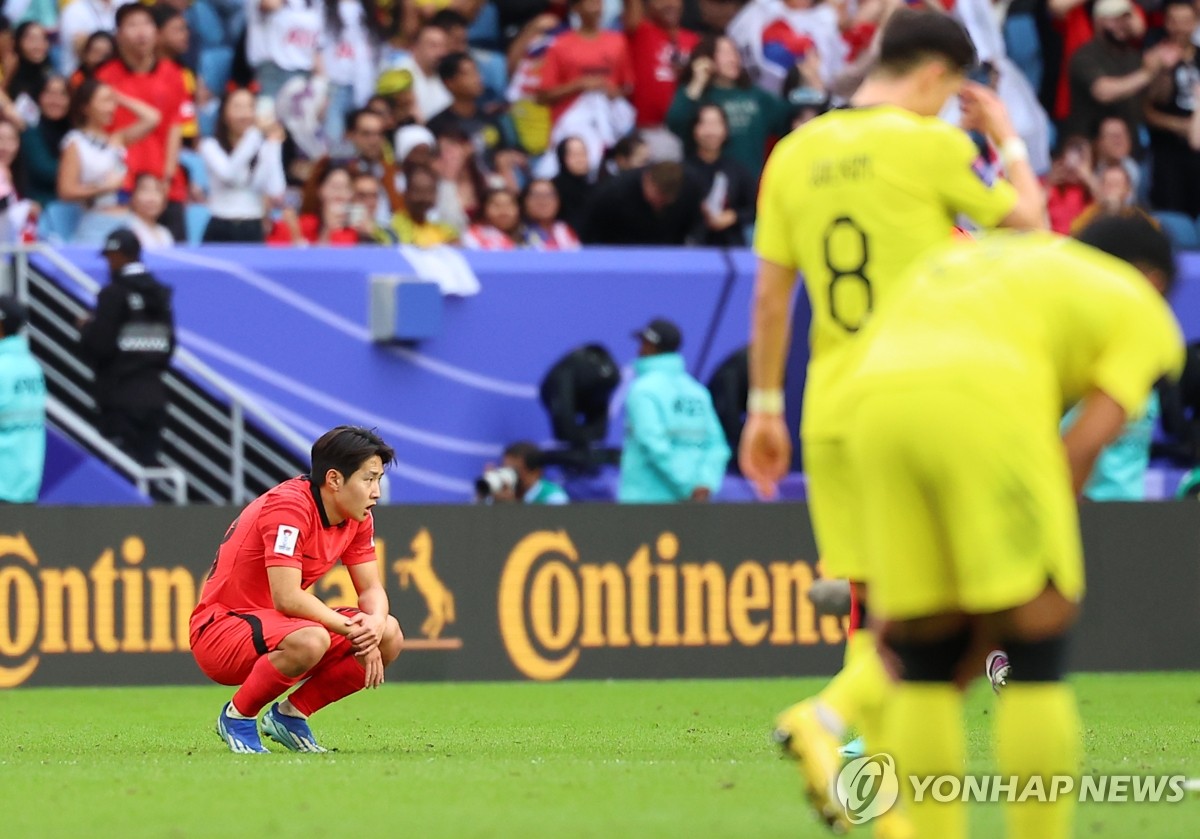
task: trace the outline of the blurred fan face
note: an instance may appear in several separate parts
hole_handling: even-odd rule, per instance
[[[1112,40],[1121,43],[1131,40],[1134,36],[1134,26],[1132,13],[1127,12],[1115,17],[1102,17],[1096,19],[1096,28]]]
[[[472,147],[469,141],[465,141],[457,137],[443,136],[438,139],[438,159],[442,176],[451,179],[456,179],[463,171],[472,152]]]
[[[254,124],[256,101],[254,94],[247,90],[238,90],[227,97],[224,112],[224,118],[231,135],[239,136]]]
[[[338,169],[331,172],[321,184],[318,194],[323,208],[330,213],[337,214],[346,212],[352,196],[352,186],[350,176],[346,171]]]
[[[727,81],[736,81],[741,74],[742,66],[739,54],[735,45],[729,38],[723,37],[718,39],[715,45],[713,57],[716,75]]]
[[[1110,117],[1101,123],[1097,143],[1100,156],[1109,159],[1123,159],[1130,156],[1132,152],[1132,142],[1128,126],[1122,119]]]
[[[114,50],[112,39],[108,37],[94,37],[88,41],[81,59],[81,65],[90,68],[95,68],[112,57]]]
[[[181,56],[187,52],[189,47],[189,31],[187,23],[184,17],[180,16],[172,19],[163,26],[159,33],[159,40],[170,55]]]
[[[1118,207],[1125,206],[1132,197],[1132,189],[1128,173],[1122,166],[1110,166],[1101,173],[1100,184],[1099,188],[1101,201],[1106,205],[1112,207]]]
[[[559,200],[556,189],[551,181],[533,181],[526,195],[525,208],[526,215],[531,222],[538,224],[544,224],[552,222],[557,218],[559,207]]]
[[[495,193],[489,197],[485,212],[485,217],[489,224],[506,233],[515,231],[520,221],[519,211],[516,199],[511,193],[505,191]]]
[[[148,13],[131,14],[126,17],[117,32],[117,41],[122,50],[128,51],[136,55],[146,55],[153,50],[157,42],[158,32],[153,20]]]
[[[473,60],[465,60],[460,63],[458,73],[450,81],[449,88],[452,94],[465,98],[477,99],[484,93],[484,84],[477,65]]]
[[[1197,26],[1197,13],[1194,6],[1176,3],[1166,7],[1164,15],[1164,27],[1169,40],[1182,45],[1188,44]]]
[[[370,216],[374,216],[378,208],[380,184],[374,176],[359,176],[354,181],[352,198],[354,203],[363,205]]]
[[[39,107],[44,118],[51,120],[60,120],[66,118],[69,112],[70,102],[69,90],[66,80],[59,77],[55,77],[48,80],[38,100]]]
[[[89,124],[101,128],[108,126],[111,122],[117,106],[114,90],[107,85],[101,85],[96,88],[95,92],[85,110]]]
[[[39,64],[47,59],[49,48],[49,40],[45,30],[42,26],[34,24],[29,26],[22,33],[21,39],[17,44],[17,52],[22,60],[34,64]]]
[[[681,18],[683,6],[682,0],[650,0],[647,7],[650,16],[666,28],[673,28],[679,25]]]
[[[718,107],[706,106],[701,109],[694,133],[694,139],[698,147],[707,151],[718,150],[722,147],[729,135],[723,113]]]
[[[449,52],[446,34],[444,30],[434,27],[426,27],[420,31],[412,49],[413,59],[426,75],[434,72],[438,64]]]
[[[368,160],[374,161],[382,158],[384,141],[384,121],[372,113],[364,113],[359,116],[350,139],[359,155]]]
[[[570,138],[565,141],[563,160],[566,170],[571,174],[577,176],[586,176],[589,170],[588,156],[586,147],[582,141],[577,138]]]
[[[577,0],[573,9],[579,16],[584,25],[590,28],[594,28],[599,25],[603,11],[603,0]]]
[[[130,205],[133,212],[138,216],[144,219],[155,221],[162,215],[166,205],[166,196],[162,183],[156,178],[144,177],[139,179],[130,199]]]
[[[427,171],[418,170],[413,172],[409,177],[405,194],[405,203],[412,218],[419,221],[425,218],[436,202],[437,180]]]

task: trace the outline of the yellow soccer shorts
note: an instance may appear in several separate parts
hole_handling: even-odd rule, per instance
[[[860,536],[861,526],[858,495],[847,454],[845,440],[836,438],[803,439],[803,459],[809,512],[821,563],[822,575],[827,578],[843,578],[858,582],[866,581],[866,569]]]
[[[859,482],[865,562],[873,613],[894,620],[957,612],[986,615],[1030,602],[1051,582],[1066,598],[1077,601],[1083,594],[1084,574],[1077,514],[1068,467],[1054,418],[1025,417],[1001,400],[955,388],[922,384],[918,387],[873,389],[861,400],[847,435],[847,456]]]

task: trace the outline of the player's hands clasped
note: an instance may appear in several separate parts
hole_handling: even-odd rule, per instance
[[[739,449],[739,465],[743,474],[754,486],[761,498],[769,500],[776,498],[778,484],[789,470],[792,451],[791,439],[783,416],[771,414],[750,414],[744,427]]]
[[[384,683],[384,667],[381,654],[377,647],[369,652],[355,655],[356,658],[365,669],[365,689],[376,688]]]
[[[377,649],[382,639],[386,622],[386,616],[382,617],[373,616],[364,612],[360,612],[347,619],[346,625],[349,629],[347,636],[351,643],[355,653],[359,655],[365,654]]]

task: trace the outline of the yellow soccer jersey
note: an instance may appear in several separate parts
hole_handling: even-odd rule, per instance
[[[1008,417],[1056,428],[1064,410],[1096,388],[1116,400],[1131,418],[1139,415],[1154,384],[1164,376],[1179,377],[1184,361],[1183,335],[1167,303],[1136,268],[1088,246],[1049,234],[995,234],[969,245],[951,245],[912,268],[906,292],[867,328],[856,356],[862,356],[847,405],[860,388],[899,387],[933,384],[980,395]]]
[[[802,429],[806,437],[837,435],[842,425],[833,391],[847,376],[845,350],[871,313],[889,304],[904,270],[924,251],[951,238],[956,215],[964,214],[983,227],[993,227],[1012,211],[1018,197],[1006,181],[989,188],[971,168],[979,153],[965,133],[939,119],[922,117],[895,106],[878,106],[833,112],[817,118],[779,142],[769,158],[761,183],[754,249],[760,258],[803,274],[812,309],[811,348]]]

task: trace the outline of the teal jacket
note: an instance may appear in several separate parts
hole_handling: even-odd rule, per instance
[[[707,389],[686,372],[683,357],[676,352],[639,358],[635,364],[636,377],[630,389],[625,406],[625,436],[621,458],[618,500],[627,503],[667,503],[687,500],[697,487],[705,487],[715,494],[719,490],[731,454]]]
[[[45,414],[46,390],[43,371],[30,352],[27,339],[23,334],[0,338],[0,501],[12,503],[32,503],[36,501],[42,483],[46,444]]]
[[[1102,450],[1096,461],[1091,475],[1084,488],[1083,495],[1091,501],[1143,501],[1146,496],[1145,484],[1154,429],[1161,412],[1157,393],[1152,393],[1141,416],[1130,420],[1118,438]],[[1064,432],[1075,422],[1078,411],[1076,406],[1065,416],[1060,429]]]

